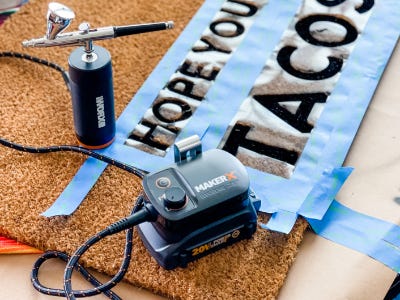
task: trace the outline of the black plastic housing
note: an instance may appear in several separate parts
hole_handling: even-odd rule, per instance
[[[250,238],[257,228],[257,212],[260,202],[249,189],[249,179],[246,169],[237,158],[222,150],[214,149],[200,154],[194,159],[181,162],[146,176],[143,181],[146,201],[152,204],[159,214],[156,222],[139,224],[139,232],[146,247],[159,264],[167,269],[172,269],[178,266],[184,267],[189,262],[244,238]],[[173,198],[174,194],[167,191],[171,189],[177,190],[179,198],[175,205],[174,199],[164,199],[168,196]],[[181,201],[182,195],[180,188],[186,195],[185,201]],[[173,208],[168,207],[170,203],[174,204]]]

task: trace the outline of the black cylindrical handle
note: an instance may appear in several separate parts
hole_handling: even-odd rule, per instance
[[[173,23],[171,21],[169,22],[163,22],[153,23],[134,25],[118,26],[114,26],[114,37],[119,37],[129,35],[137,34],[155,31],[170,29],[173,27]]]

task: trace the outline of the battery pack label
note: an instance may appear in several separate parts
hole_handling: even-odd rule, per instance
[[[235,230],[229,233],[215,239],[209,242],[202,244],[199,246],[197,246],[190,250],[187,251],[190,252],[192,257],[195,257],[206,254],[207,252],[217,248],[223,247],[230,244],[234,242],[240,237],[240,233],[241,233],[239,229],[235,229]]]

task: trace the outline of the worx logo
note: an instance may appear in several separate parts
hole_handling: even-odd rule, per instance
[[[98,96],[100,97],[96,97],[97,118],[98,122],[98,128],[101,128],[106,126],[104,103],[104,97],[102,96]]]
[[[200,193],[201,192],[205,191],[212,187],[217,186],[224,183],[224,182],[228,182],[237,179],[237,177],[234,172],[236,171],[231,171],[227,173],[226,173],[223,175],[216,177],[215,177],[196,186],[195,187],[196,192]]]

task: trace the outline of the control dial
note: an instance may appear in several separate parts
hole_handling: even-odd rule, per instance
[[[164,204],[167,209],[172,210],[178,210],[184,208],[187,202],[187,197],[185,192],[182,188],[178,187],[170,187],[165,191]]]

